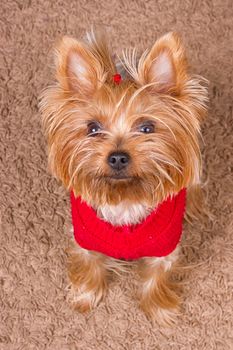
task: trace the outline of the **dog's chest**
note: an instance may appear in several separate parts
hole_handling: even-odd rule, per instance
[[[125,201],[117,205],[106,205],[102,206],[97,209],[97,216],[102,219],[110,223],[115,226],[117,226],[137,224],[147,217],[150,213],[152,209],[147,206],[143,204],[132,204]]]

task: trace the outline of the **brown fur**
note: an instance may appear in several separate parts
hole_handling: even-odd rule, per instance
[[[85,312],[90,310],[97,305],[104,295],[106,290],[107,284],[107,271],[104,264],[106,259],[103,255],[98,254],[94,252],[86,252],[76,248],[76,251],[72,250],[69,252],[68,267],[68,276],[71,283],[69,298],[74,308],[82,312]]]
[[[113,76],[116,72],[116,65],[106,44],[102,39],[88,34],[88,41],[81,42],[65,37],[56,48],[56,75],[58,83],[45,91],[42,97],[41,106],[43,117],[43,128],[48,140],[49,150],[49,163],[52,173],[63,182],[64,186],[69,190],[73,189],[76,196],[80,196],[90,205],[96,209],[106,205],[117,205],[127,200],[128,205],[142,203],[149,208],[153,208],[170,195],[176,194],[183,188],[193,188],[200,183],[201,161],[199,145],[200,123],[205,115],[207,94],[202,78],[191,76],[188,71],[187,62],[183,46],[177,34],[169,33],[157,41],[149,52],[147,51],[137,60],[135,50],[123,52],[122,63],[129,76],[118,85],[113,82]],[[80,251],[72,255],[69,266],[69,276],[75,293],[91,292],[92,296],[78,304],[79,310],[86,310],[97,304],[105,292],[107,283],[107,269],[105,264],[108,259],[97,253],[84,254]],[[154,261],[144,260],[143,268],[140,273],[143,285],[141,305],[148,314],[154,316],[163,310],[175,308],[178,301],[163,265],[151,268]],[[109,154],[115,151],[127,152],[130,156],[129,166],[122,172],[126,179],[118,180],[112,179],[113,173],[106,161]],[[102,127],[93,138],[88,134],[88,123],[95,121]],[[147,121],[154,125],[154,132],[147,134],[140,132],[140,126]],[[145,287],[150,281],[150,286],[145,293]]]
[[[68,254],[68,276],[71,283],[68,296],[68,301],[72,304],[73,308],[81,312],[85,312],[90,310],[97,306],[106,293],[107,286],[109,281],[112,277],[112,273],[120,274],[127,271],[125,262],[105,256],[97,252],[88,251],[78,246],[76,242],[72,242],[67,252]]]
[[[141,289],[139,295],[140,301],[140,305],[142,309],[150,318],[155,319],[161,323],[166,324],[173,323],[176,315],[179,310],[180,299],[176,293],[180,290],[178,283],[174,281],[170,278],[175,268],[173,263],[171,268],[166,269],[163,261],[160,262],[155,259],[151,258],[144,258],[139,263],[138,270],[141,282]]]
[[[138,80],[127,80],[118,86],[113,84],[109,76],[114,73],[113,66],[103,60],[105,56],[110,56],[105,52],[101,55],[91,42],[87,45],[65,37],[57,49],[57,78],[60,84],[50,88],[44,93],[41,105],[43,114],[43,123],[45,132],[48,138],[49,148],[49,162],[53,175],[62,180],[66,188],[75,190],[76,195],[80,195],[90,204],[97,207],[101,204],[108,203],[116,204],[125,199],[138,202],[143,198],[150,206],[154,206],[166,198],[169,194],[178,192],[182,188],[199,182],[200,162],[200,153],[198,143],[198,136],[200,129],[199,121],[205,112],[204,104],[206,99],[206,90],[200,83],[200,79],[194,78],[184,73],[186,65],[180,45],[176,35],[168,34],[164,40],[164,45],[162,38],[153,48],[149,55],[140,59],[138,69]],[[168,53],[175,57],[173,64],[176,70],[176,83],[173,88],[169,87],[169,93],[156,93],[156,82],[149,82],[148,70],[161,50],[165,51],[169,45],[169,37],[171,42]],[[109,153],[116,150],[128,151],[132,159],[127,175],[131,177],[130,181],[114,183],[108,181],[108,177],[111,173],[106,164],[106,158]],[[79,54],[85,62],[87,71],[84,78],[80,81],[69,68],[68,62],[74,51]],[[87,123],[95,119],[102,124],[104,129],[99,137],[91,138],[86,135]],[[156,131],[154,135],[142,135],[137,132],[137,125],[148,119],[155,123]],[[117,128],[117,123],[122,115],[124,120],[121,126]],[[97,189],[93,195],[93,186]],[[145,77],[146,86],[141,76]],[[85,89],[81,88],[84,83]],[[153,90],[152,94],[148,93]]]

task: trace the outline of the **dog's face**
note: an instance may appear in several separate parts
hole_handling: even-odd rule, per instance
[[[117,204],[124,199],[134,203],[145,203],[152,206],[165,199],[168,195],[176,193],[182,188],[198,182],[200,171],[200,154],[198,140],[201,120],[205,111],[206,90],[200,83],[200,79],[190,77],[187,72],[187,65],[183,48],[177,35],[170,33],[158,40],[149,53],[145,54],[136,63],[134,50],[131,56],[124,55],[124,63],[130,77],[122,80],[119,84],[112,79],[117,70],[105,45],[94,38],[89,39],[89,43],[81,43],[69,38],[63,39],[56,52],[57,75],[58,85],[48,89],[43,96],[41,104],[44,128],[48,138],[49,148],[49,164],[54,175],[61,180],[67,189],[73,189],[76,195],[80,195],[86,202],[95,207],[106,204]]]

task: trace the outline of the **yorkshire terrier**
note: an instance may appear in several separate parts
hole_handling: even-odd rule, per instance
[[[178,257],[185,206],[189,214],[194,216],[199,204],[201,161],[199,142],[200,125],[206,113],[207,91],[202,77],[189,75],[184,48],[177,33],[168,33],[155,42],[154,46],[138,57],[135,49],[123,51],[122,57],[113,56],[103,37],[89,32],[85,40],[79,41],[65,36],[56,47],[55,55],[57,84],[45,90],[42,96],[41,105],[43,128],[48,141],[48,152],[49,166],[53,175],[70,191],[75,241],[68,260],[68,275],[71,283],[69,299],[76,309],[83,312],[94,308],[104,296],[108,285],[110,272],[124,270],[124,265],[133,262],[138,269],[140,281],[139,304],[147,315],[161,322],[171,322],[178,309],[180,299],[176,291],[176,284],[170,277]]]

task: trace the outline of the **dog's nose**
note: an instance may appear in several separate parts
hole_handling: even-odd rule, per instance
[[[108,158],[108,163],[112,169],[117,170],[121,170],[127,167],[130,159],[130,157],[127,153],[123,152],[114,152],[110,154]]]

